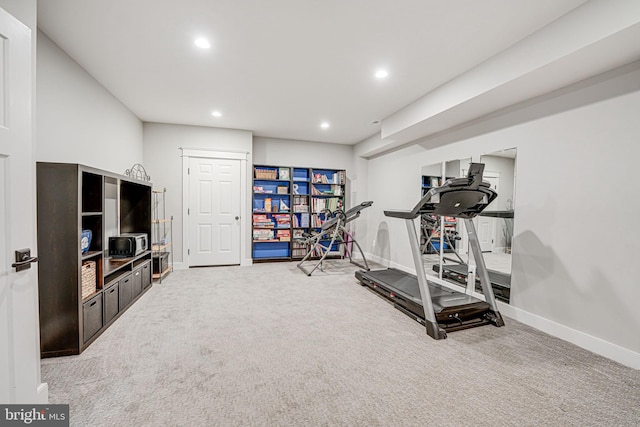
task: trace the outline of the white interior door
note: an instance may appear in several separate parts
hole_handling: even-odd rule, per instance
[[[31,86],[32,77],[31,64],[31,30],[0,8],[0,403],[47,403],[46,384],[40,384],[40,359],[37,264],[28,263],[30,268],[19,272],[11,265],[16,262],[15,251],[29,248],[33,257],[36,250],[35,241],[35,171],[32,151]]]
[[[497,218],[482,216],[477,216],[477,232],[480,245],[482,252],[492,252],[496,241],[496,222]],[[493,172],[488,172],[483,175],[483,180],[489,182],[492,188],[499,194],[499,173]],[[487,207],[486,210],[497,210],[496,199],[492,204]]]
[[[240,254],[241,238],[240,234],[241,198],[241,161],[236,159],[203,158],[193,157],[189,159],[189,231],[190,235],[188,252],[189,266],[239,265],[241,258]]]

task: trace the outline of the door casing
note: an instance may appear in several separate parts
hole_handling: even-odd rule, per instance
[[[194,157],[220,159],[233,159],[240,160],[241,189],[240,200],[240,252],[241,266],[252,265],[252,260],[247,249],[249,246],[247,238],[251,217],[248,211],[248,204],[247,200],[249,179],[248,174],[250,158],[250,153],[246,152],[222,151],[199,148],[181,148],[182,152],[183,166],[183,214],[182,237],[183,241],[182,252],[183,267],[188,268],[189,264],[189,257],[188,250],[190,245],[189,226],[189,218],[188,211],[190,198],[189,189],[189,178],[188,171],[190,158]]]

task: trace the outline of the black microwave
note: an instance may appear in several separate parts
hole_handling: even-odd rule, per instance
[[[142,253],[148,249],[147,233],[127,233],[116,236],[109,237],[109,256],[116,258],[134,257]]]

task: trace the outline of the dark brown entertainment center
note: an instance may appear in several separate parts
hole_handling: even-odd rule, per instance
[[[39,285],[40,339],[42,357],[53,357],[79,354],[85,349],[145,292],[151,287],[151,248],[130,258],[110,258],[108,250],[108,237],[121,233],[145,233],[151,238],[151,183],[77,164],[37,162],[37,222]],[[81,239],[91,234],[90,244],[84,253],[81,247]]]

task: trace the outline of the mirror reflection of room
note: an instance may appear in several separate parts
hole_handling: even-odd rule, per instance
[[[498,196],[476,219],[480,242],[496,298],[509,302],[510,292],[512,260],[511,252],[513,235],[515,195],[516,157],[516,148],[499,151],[481,156],[480,161],[485,164],[484,180],[488,181],[497,192]]]
[[[489,182],[492,188],[498,193],[498,197],[474,220],[485,261],[496,298],[508,303],[510,295],[511,269],[511,251],[513,236],[514,212],[515,201],[516,149],[508,149],[480,156],[480,162],[485,164],[483,180]],[[469,244],[463,220],[450,217],[423,216],[421,220],[421,246],[425,270],[428,276],[442,279],[452,284],[463,287],[472,286],[468,281],[469,271],[476,271],[474,260],[469,258]],[[466,176],[472,159],[468,157],[422,167],[422,191],[423,195],[432,187],[441,185],[445,180]],[[482,293],[478,278],[475,284],[475,291]]]
[[[439,217],[432,215],[423,214],[420,219],[420,247],[422,252],[424,268],[427,276],[439,277],[440,253],[441,240],[439,231],[441,226]],[[422,177],[421,196],[424,196],[431,188],[438,187],[443,183],[442,178],[442,163],[436,163],[427,166],[423,166],[421,172]]]

